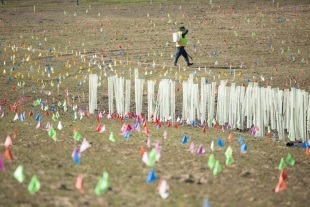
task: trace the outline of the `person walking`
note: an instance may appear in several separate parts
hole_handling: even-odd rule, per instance
[[[174,62],[174,66],[178,66],[177,65],[178,60],[181,55],[183,56],[187,64],[187,66],[193,65],[193,63],[190,63],[189,60],[189,56],[186,51],[185,48],[185,47],[187,44],[187,42],[186,37],[185,37],[188,32],[188,30],[183,26],[181,26],[178,32],[180,37],[180,41],[178,42],[176,42],[177,51],[176,52]]]

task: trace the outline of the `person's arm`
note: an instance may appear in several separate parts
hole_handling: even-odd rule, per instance
[[[186,37],[184,36],[189,32],[187,31],[189,30],[186,29],[182,30],[182,38]]]

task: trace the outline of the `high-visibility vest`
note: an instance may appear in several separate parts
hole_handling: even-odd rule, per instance
[[[176,42],[176,47],[184,46],[184,48],[187,44],[187,41],[185,37],[183,39],[182,35],[182,31],[177,32],[179,33],[180,38],[180,42]]]

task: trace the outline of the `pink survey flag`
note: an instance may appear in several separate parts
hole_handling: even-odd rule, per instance
[[[51,130],[50,129],[50,122],[48,121],[45,128],[46,128],[47,131]]]
[[[159,144],[159,140],[155,145],[155,149],[154,147],[156,154],[155,158],[156,156],[156,161],[158,161],[161,156],[161,155],[160,151],[161,147]]]
[[[127,130],[127,125],[125,124],[124,123],[121,129],[122,133],[122,135],[125,135]]]
[[[158,152],[160,152],[161,146],[160,147],[160,143],[161,142],[157,141],[154,147],[156,148],[154,149]]]
[[[197,154],[201,155],[205,153],[205,150],[202,145],[199,145],[197,152]]]
[[[194,143],[192,142],[190,146],[188,151],[190,151],[193,155],[194,151]]]
[[[41,121],[38,121],[36,128],[36,129],[40,128],[41,124]]]
[[[167,137],[167,131],[165,130],[163,134],[164,139],[168,138]]]
[[[103,133],[106,129],[105,125],[102,125],[99,131],[99,133]]]
[[[4,145],[7,149],[11,144],[12,146],[12,140],[10,136],[8,135],[6,138]]]
[[[14,119],[14,121],[18,120],[19,118],[17,113],[16,112]]]
[[[98,116],[100,119],[104,116],[103,115],[101,111],[98,115]]]
[[[142,161],[146,164],[150,163],[149,162],[149,160],[148,155],[146,151],[145,150],[142,157]]]
[[[164,199],[166,199],[169,195],[169,193],[167,191],[169,190],[169,186],[166,180],[165,179],[161,179],[158,186],[157,190],[158,190],[160,196]]]
[[[84,138],[82,144],[81,144],[79,152],[81,153],[86,150],[86,149],[90,147],[90,145],[88,141],[87,142],[86,138]]]
[[[150,148],[151,144],[150,136],[149,138],[148,136],[147,143],[147,147]]]

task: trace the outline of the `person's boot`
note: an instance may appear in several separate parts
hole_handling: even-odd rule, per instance
[[[188,57],[185,58],[185,59],[186,63],[187,61],[187,66],[190,66],[194,64],[192,62],[191,64]]]
[[[189,62],[188,61],[187,66],[190,66],[194,64]]]
[[[174,60],[174,66],[177,66],[177,61],[179,60],[175,59]]]

